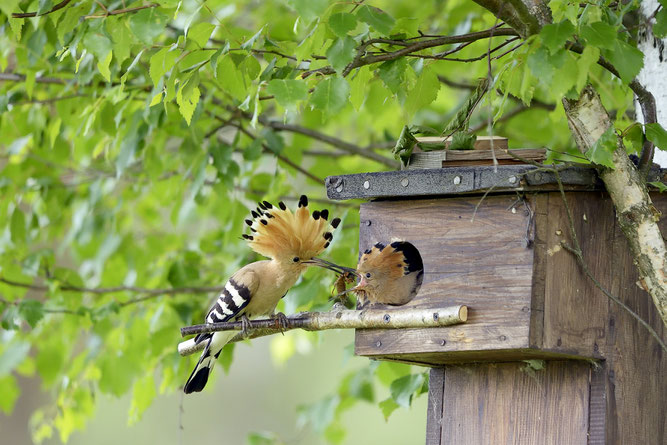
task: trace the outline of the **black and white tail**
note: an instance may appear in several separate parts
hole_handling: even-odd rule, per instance
[[[205,348],[184,387],[184,392],[188,394],[202,391],[208,380],[211,371],[225,344],[234,336],[239,332],[236,331],[227,331],[223,332],[219,332],[203,334],[197,337],[197,343],[202,342],[207,342]]]
[[[206,342],[206,346],[189,378],[184,387],[184,392],[188,394],[202,391],[208,380],[211,371],[224,346],[239,332],[236,331],[222,331],[211,333],[199,334],[195,339],[196,343]],[[206,323],[213,323],[233,320],[242,315],[250,299],[251,293],[248,287],[230,278],[222,292],[206,317]]]

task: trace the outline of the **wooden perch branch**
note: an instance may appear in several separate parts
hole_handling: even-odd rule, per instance
[[[303,329],[309,331],[317,331],[333,329],[361,329],[376,328],[389,329],[435,327],[447,326],[467,322],[468,308],[464,304],[450,307],[438,309],[410,309],[390,310],[370,309],[361,311],[344,309],[325,312],[306,312],[287,317],[287,326],[282,330],[278,327],[275,319],[264,319],[250,321],[250,326],[247,337],[240,333],[232,338],[231,342],[271,335],[294,329]],[[241,330],[242,322],[222,322],[190,326],[181,329],[182,336],[229,330]],[[178,344],[178,350],[180,355],[184,356],[192,354],[204,348],[205,342],[195,344],[193,338]]]

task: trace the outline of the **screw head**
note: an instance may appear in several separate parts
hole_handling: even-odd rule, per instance
[[[439,315],[436,311],[436,313],[433,313],[433,319],[434,321],[438,321],[439,317]]]
[[[508,338],[504,335],[501,335],[497,338],[501,341],[506,341],[507,339]]]
[[[445,346],[446,344],[446,340],[442,339],[440,343],[442,345],[440,346]]]
[[[517,177],[513,175],[511,176],[510,176],[508,180],[510,184],[515,184],[517,181]]]
[[[459,176],[455,176],[453,180],[454,185],[459,185],[461,182],[461,177]]]
[[[385,314],[383,317],[383,321],[386,323],[388,323],[389,322],[391,318],[389,314]]]
[[[382,345],[381,341],[379,339],[377,342],[376,340],[375,346],[377,347],[381,347]]]
[[[336,188],[337,193],[338,191],[339,193],[343,191],[343,185],[342,184],[340,185]]]
[[[409,180],[408,178],[404,178],[401,180],[401,184],[403,187],[407,187],[409,184]]]
[[[366,226],[371,226],[372,223],[371,220],[366,220],[365,223]]]
[[[370,183],[367,179],[366,181],[364,181],[363,185],[364,189],[369,189],[370,187]]]

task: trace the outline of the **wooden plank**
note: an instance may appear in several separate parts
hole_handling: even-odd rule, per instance
[[[491,139],[493,139],[494,148],[499,149],[508,149],[508,139],[500,136],[478,136],[474,144],[474,150],[487,150],[491,148]],[[441,137],[416,137],[418,142],[415,148],[417,152],[421,151],[420,144],[437,145],[442,145],[446,147],[449,147],[451,141],[451,137],[447,138]]]
[[[444,168],[464,166],[473,167],[483,165],[493,165],[494,154],[499,165],[523,164],[524,163],[497,147],[493,151],[489,150],[440,150],[424,152],[416,152],[412,154],[408,167],[409,169],[420,168]],[[546,157],[546,149],[515,149],[509,151],[523,158],[535,161],[543,161]]]
[[[667,355],[663,352],[655,339],[629,314],[613,303],[609,305],[609,343],[606,355],[608,397],[606,415],[609,420],[606,429],[607,443],[629,443],[663,445],[667,439],[667,376]],[[649,323],[663,340],[667,342],[667,331],[661,321],[649,295],[637,285],[638,275],[628,251],[629,247],[620,227],[616,225],[614,229],[613,252],[613,276],[611,292],[618,297],[642,318]],[[651,195],[654,205],[663,215],[667,214],[667,197],[657,193]],[[667,220],[663,217],[658,224],[663,234],[667,233]]]
[[[533,211],[534,219],[533,223],[534,237],[533,242],[534,256],[532,276],[531,309],[529,343],[531,347],[542,347],[543,343],[544,319],[544,304],[546,269],[546,264],[548,228],[548,206],[549,194],[545,193],[528,195],[528,201]]]
[[[471,445],[484,444],[579,445],[587,443],[588,409],[588,385],[589,365],[581,362],[547,362],[545,369],[539,371],[529,370],[524,363],[449,366],[445,368],[444,406],[441,445]]]
[[[444,380],[444,368],[431,368],[429,375],[429,386],[427,410],[426,445],[440,445],[441,431],[441,425],[443,410],[443,398],[445,381]]]
[[[549,196],[548,209],[547,251],[545,268],[544,325],[543,344],[544,348],[598,357],[602,354],[600,347],[605,345],[606,325],[608,302],[606,297],[580,269],[574,256],[561,247],[562,240],[572,245],[569,224],[562,198],[559,193],[554,193]],[[566,198],[572,212],[575,227],[584,257],[591,271],[603,285],[609,287],[612,275],[612,263],[611,246],[613,239],[615,221],[612,203],[607,194],[582,192],[580,193],[567,193]]]
[[[515,200],[515,196],[487,196],[478,208],[474,221],[470,221],[480,197],[470,197],[441,200],[436,199],[371,202],[361,206],[360,250],[364,250],[376,242],[388,242],[395,237],[410,241],[420,250],[425,266],[424,284],[416,298],[405,306],[425,308],[456,304],[465,304],[470,308],[468,323],[454,327],[423,329],[407,329],[396,332],[381,330],[365,330],[357,332],[355,350],[358,355],[377,355],[526,348],[528,344],[533,251],[524,243],[528,218],[521,210],[513,214],[508,208]]]

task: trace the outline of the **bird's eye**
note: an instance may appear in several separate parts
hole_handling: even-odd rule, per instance
[[[371,277],[371,273],[369,272],[365,274],[366,278],[370,278]]]
[[[296,263],[300,261],[299,257],[294,257],[293,260],[294,263]]]

